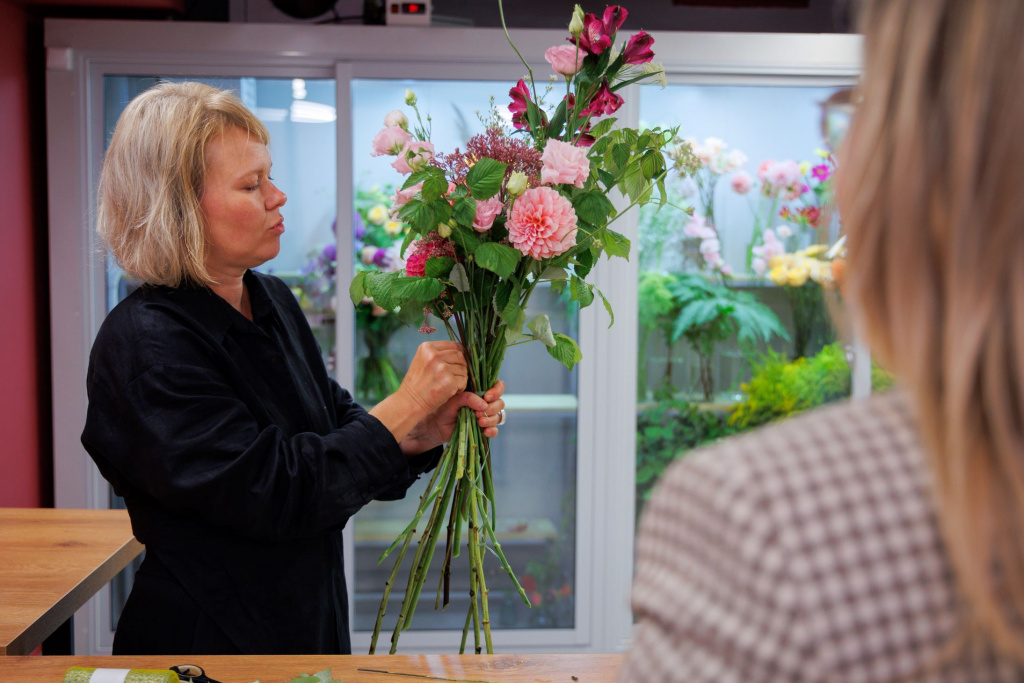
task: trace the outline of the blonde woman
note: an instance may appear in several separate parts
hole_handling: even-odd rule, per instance
[[[860,103],[841,154],[837,195],[849,246],[849,277],[845,293],[877,359],[901,377],[902,390],[861,402],[832,407],[688,456],[669,471],[649,504],[641,525],[633,600],[638,623],[622,681],[748,683],[767,681],[1024,681],[1024,184],[1024,4],[1018,0],[875,0],[864,7],[865,61]]]
[[[461,348],[451,341],[421,344],[398,391],[367,412],[328,376],[316,342],[288,287],[278,279],[251,270],[277,255],[284,228],[285,196],[271,179],[267,129],[234,96],[199,83],[162,84],[133,99],[118,121],[104,163],[99,194],[98,232],[122,268],[143,285],[113,309],[104,322],[93,345],[88,374],[89,409],[81,441],[127,506],[137,538],[146,545],[146,556],[117,626],[113,654],[194,654],[349,653],[350,645],[341,531],[350,516],[371,499],[399,499],[419,474],[435,466],[460,406],[473,407],[486,434],[493,437],[504,414],[501,381],[482,398],[465,391],[467,371]]]

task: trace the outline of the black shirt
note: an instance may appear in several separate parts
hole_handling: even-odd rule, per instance
[[[244,278],[252,302],[253,321],[249,321],[209,288],[141,287],[114,308],[101,326],[92,350],[88,375],[89,408],[82,442],[116,492],[125,498],[135,536],[242,653],[350,653],[341,531],[349,517],[372,499],[399,499],[420,473],[436,465],[440,448],[408,460],[389,431],[328,376],[312,332],[287,286],[277,278],[248,271]]]

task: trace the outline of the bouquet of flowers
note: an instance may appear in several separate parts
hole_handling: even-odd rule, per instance
[[[617,92],[627,84],[664,79],[661,65],[653,63],[652,38],[641,30],[617,49],[616,36],[628,13],[620,6],[608,7],[601,17],[575,7],[566,44],[550,47],[544,55],[554,71],[564,77],[565,94],[551,111],[543,107],[531,71],[509,91],[513,131],[497,125],[469,140],[466,151],[436,155],[411,91],[404,100],[416,115],[415,126],[401,110],[386,115],[384,129],[373,140],[374,155],[394,155],[393,167],[408,177],[394,199],[397,216],[411,226],[402,248],[406,259],[405,273],[359,272],[352,281],[351,294],[355,303],[370,295],[385,310],[424,311],[423,331],[433,331],[432,316],[466,349],[470,391],[484,391],[496,382],[507,348],[534,341],[544,344],[552,357],[571,369],[583,356],[575,340],[554,330],[545,314],[527,321],[527,305],[534,290],[544,282],[586,307],[599,295],[612,315],[606,298],[585,280],[601,255],[628,257],[630,241],[608,226],[620,214],[607,196],[614,187],[631,201],[627,208],[649,202],[657,188],[664,197],[665,160],[662,149],[673,140],[673,131],[614,128],[613,114],[624,102]],[[401,632],[410,625],[440,535],[445,533],[446,543],[435,607],[448,604],[450,564],[460,553],[465,533],[470,567],[470,600],[460,652],[472,629],[475,651],[492,653],[488,593],[483,564],[487,551],[495,555],[526,605],[531,602],[507,561],[495,534],[495,503],[489,445],[470,410],[465,409],[409,525],[380,559],[396,552],[394,567],[385,586],[369,652],[374,652],[391,590],[417,529],[421,532],[392,638],[391,653],[395,652]]]

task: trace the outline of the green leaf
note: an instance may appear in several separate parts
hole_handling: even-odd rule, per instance
[[[415,231],[411,230],[406,234],[401,247],[400,255],[404,258],[406,251],[411,243],[419,236]]]
[[[525,310],[516,307],[517,314],[511,323],[506,321],[507,325],[505,332],[505,338],[507,343],[512,343],[523,336],[522,329],[526,321],[526,315]]]
[[[540,314],[531,320],[528,326],[532,333],[534,338],[548,347],[554,347],[556,343],[553,335],[549,318],[547,314]]]
[[[578,195],[573,200],[573,206],[579,218],[598,226],[605,225],[607,218],[615,212],[614,206],[604,193],[598,190],[591,190]]]
[[[623,143],[619,143],[612,146],[611,153],[612,158],[617,167],[622,167],[628,163],[631,153],[631,149],[629,145]]]
[[[392,293],[401,300],[413,299],[424,302],[436,299],[444,290],[444,285],[437,279],[426,277],[417,277],[402,276],[392,279]]]
[[[576,342],[571,338],[563,334],[555,333],[555,346],[547,348],[549,354],[564,365],[570,370],[582,359],[582,354]]]
[[[602,233],[602,241],[606,252],[611,256],[616,256],[628,259],[630,251],[630,240],[621,234],[609,229],[605,229]]]
[[[435,211],[432,206],[417,199],[412,199],[399,209],[399,218],[405,222],[409,223],[413,230],[421,234],[425,234],[431,230],[435,229],[438,221]]]
[[[599,138],[609,132],[618,119],[614,117],[613,117],[603,119],[593,126],[590,132],[595,138]]]
[[[461,247],[466,254],[473,254],[482,243],[480,239],[472,229],[458,224],[456,227],[452,229],[452,233],[449,239]]]
[[[457,222],[464,226],[471,227],[474,221],[477,209],[476,200],[468,196],[457,200],[453,207],[453,216]]]
[[[605,296],[600,289],[595,289],[602,300],[607,311],[610,317],[609,328],[614,325],[614,313],[611,304]]]
[[[485,200],[495,195],[500,189],[507,165],[489,158],[483,157],[477,161],[467,175],[466,182],[476,200]]]
[[[568,274],[565,268],[549,266],[543,271],[539,277],[540,280],[554,281],[559,280],[565,280],[568,278]]]
[[[575,274],[582,278],[587,276],[594,265],[595,259],[593,252],[589,250],[579,251],[575,256],[576,264],[574,268]]]
[[[620,184],[622,190],[633,202],[638,202],[640,198],[648,189],[649,183],[647,178],[645,178],[639,164],[631,164],[625,171],[622,177]]]
[[[398,307],[401,302],[401,298],[395,295],[392,289],[393,281],[398,277],[398,273],[381,273],[366,271],[368,274],[364,280],[366,292],[373,298],[376,304],[387,310],[392,312]]]
[[[448,182],[444,177],[432,176],[424,180],[423,186],[421,190],[421,194],[425,202],[432,202],[442,197],[446,194],[448,187]]]
[[[427,169],[414,172],[406,179],[402,186],[402,190],[408,189],[421,182],[431,175],[431,171],[428,169]]]
[[[566,120],[566,100],[563,99],[556,109],[548,126],[547,132],[549,138],[557,138],[560,134]]]
[[[450,281],[457,291],[463,293],[469,291],[470,287],[469,279],[466,271],[464,267],[461,263],[456,263],[451,270],[449,276]]]
[[[571,300],[575,300],[579,302],[582,309],[588,306],[594,301],[594,295],[589,284],[578,277],[574,276],[570,282],[570,288]]]
[[[455,263],[455,259],[450,257],[436,256],[428,258],[424,268],[426,277],[433,278],[438,278],[447,277]]]
[[[474,257],[478,265],[497,274],[503,278],[508,278],[514,271],[522,256],[518,250],[512,247],[491,242],[487,242],[479,245],[474,251]]]
[[[494,300],[495,312],[501,315],[512,296],[514,285],[511,280],[506,280],[499,283],[495,291]]]
[[[371,271],[360,271],[354,276],[349,288],[350,298],[354,306],[359,304],[363,298],[367,296],[364,283],[367,276]]]

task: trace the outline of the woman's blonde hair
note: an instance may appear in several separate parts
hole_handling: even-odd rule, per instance
[[[1015,659],[1024,660],[1024,348],[1024,39],[1024,3],[1019,0],[877,0],[864,7],[865,61],[861,101],[840,156],[837,195],[848,239],[850,266],[847,290],[871,349],[905,383],[918,414],[938,501],[940,522],[965,610],[965,633]]]
[[[105,158],[98,190],[97,231],[122,269],[132,278],[153,285],[216,284],[205,268],[206,244],[201,200],[206,176],[206,150],[211,139],[236,126],[268,145],[269,135],[265,126],[233,94],[196,82],[158,84],[133,99],[118,120]]]

